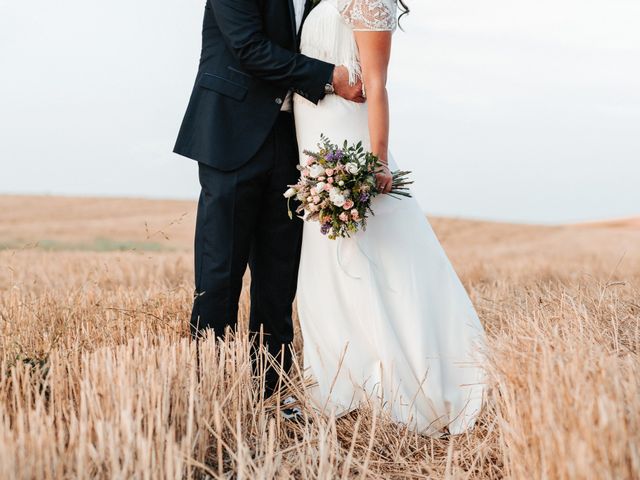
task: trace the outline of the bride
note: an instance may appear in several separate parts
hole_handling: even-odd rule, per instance
[[[299,275],[297,304],[304,343],[304,363],[316,382],[310,393],[314,408],[326,414],[340,416],[366,403],[385,409],[394,420],[426,435],[439,436],[447,429],[452,434],[461,433],[473,426],[482,404],[484,388],[479,352],[484,342],[484,331],[469,298],[417,202],[411,198],[399,200],[382,194],[372,203],[376,214],[370,218],[366,232],[359,232],[350,238],[333,241],[323,236],[317,223],[305,222]],[[387,165],[377,176],[378,186],[384,193],[390,190],[392,179],[390,171],[398,168],[388,149],[389,111],[386,82],[393,33],[397,26],[398,10],[408,11],[402,0],[321,0],[308,16],[302,31],[301,48],[302,54],[347,67],[353,83],[359,77],[364,83],[367,103],[352,103],[334,95],[327,95],[317,106],[297,94],[293,99],[299,151],[315,150],[322,133],[335,143],[360,141]]]

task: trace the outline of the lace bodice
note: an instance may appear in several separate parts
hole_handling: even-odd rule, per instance
[[[335,0],[338,8],[346,23],[350,25],[354,31],[392,31],[396,29],[397,25],[397,5],[395,0]]]
[[[302,29],[301,52],[309,56],[347,67],[350,74],[350,80],[353,84],[357,77],[361,75],[361,71],[357,46],[353,31],[394,31],[397,26],[397,9],[396,0],[322,0],[313,10],[307,19]]]

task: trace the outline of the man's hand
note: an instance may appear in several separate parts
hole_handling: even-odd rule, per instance
[[[359,78],[354,85],[350,85],[349,80],[349,72],[345,66],[340,65],[335,67],[333,75],[333,86],[336,94],[345,99],[351,101],[358,103],[364,103],[366,100],[363,91],[362,81]]]

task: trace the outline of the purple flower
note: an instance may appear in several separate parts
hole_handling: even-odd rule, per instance
[[[321,232],[323,235],[327,235],[329,232],[331,228],[331,223],[324,223],[321,227]]]
[[[341,159],[344,155],[343,151],[341,150],[336,150],[338,151],[328,153],[325,157],[327,161],[331,162],[335,162]]]
[[[368,201],[370,197],[370,195],[366,192],[362,192],[359,199],[361,203],[364,203]]]

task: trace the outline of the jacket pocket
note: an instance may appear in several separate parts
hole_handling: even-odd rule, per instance
[[[234,99],[238,101],[243,101],[248,93],[248,87],[236,82],[214,74],[204,73],[200,76],[199,84],[200,86],[214,91],[218,93]]]

